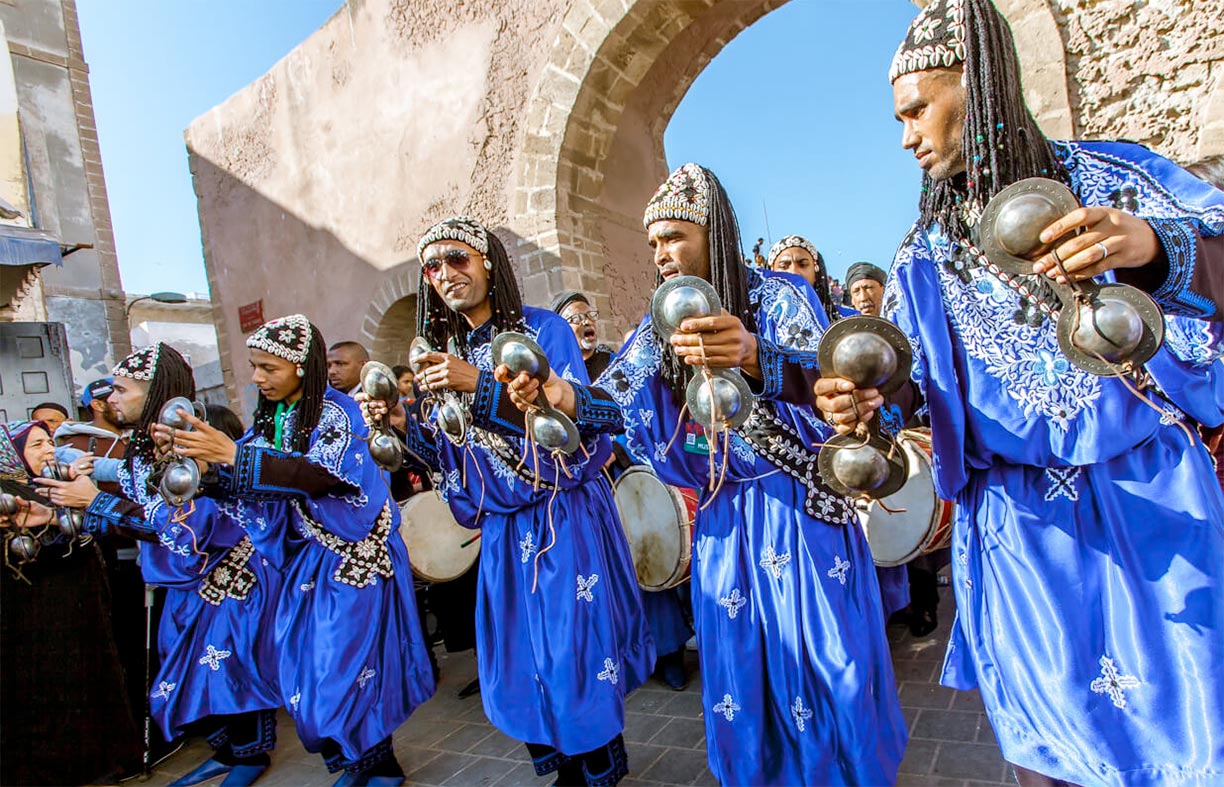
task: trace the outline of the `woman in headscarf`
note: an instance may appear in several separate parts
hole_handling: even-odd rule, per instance
[[[125,699],[125,683],[109,619],[109,590],[97,546],[70,543],[52,524],[53,512],[39,503],[23,501],[21,509],[0,525],[21,528],[38,539],[40,547],[36,560],[0,573],[0,714],[0,782],[6,785],[81,784],[97,782],[140,760],[141,738]],[[54,456],[54,445],[47,427],[40,421],[0,424],[0,477],[7,492],[27,485]],[[5,565],[16,565],[10,554]]]

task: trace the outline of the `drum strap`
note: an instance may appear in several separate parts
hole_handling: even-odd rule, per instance
[[[809,447],[796,431],[778,418],[771,403],[758,400],[746,421],[735,430],[757,453],[777,468],[801,483],[806,488],[805,509],[809,515],[833,524],[849,525],[857,521],[857,515],[851,500],[826,486],[817,470],[818,454]]]
[[[470,428],[474,442],[491,454],[490,461],[499,461],[528,484],[537,484],[542,489],[551,490],[555,487],[552,482],[542,477],[537,481],[532,471],[531,462],[522,462],[522,457],[502,435],[474,426]]]

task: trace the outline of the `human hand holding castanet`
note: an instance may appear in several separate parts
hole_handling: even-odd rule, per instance
[[[227,435],[212,427],[205,421],[185,411],[180,411],[184,419],[195,428],[191,431],[180,430],[158,425],[154,429],[165,434],[166,429],[173,437],[173,451],[180,456],[192,458],[202,462],[233,465],[235,461],[236,445]]]
[[[1153,262],[1160,253],[1160,244],[1155,232],[1146,221],[1116,208],[1098,206],[1079,208],[1070,212],[1043,230],[1040,237],[1043,243],[1050,243],[1078,229],[1082,231],[1065,239],[1050,252],[1040,257],[1033,265],[1033,273],[1046,275],[1066,285],[1068,275],[1074,282],[1087,279],[1110,270],[1126,268],[1138,268]],[[1057,267],[1055,255],[1062,263],[1066,276]]]
[[[86,509],[93,501],[100,492],[88,475],[76,475],[72,480],[64,481],[39,477],[32,480],[43,489],[53,506],[75,509]]]
[[[380,400],[373,400],[364,392],[359,392],[354,397],[360,406],[365,424],[370,427],[374,422],[379,422],[388,415],[387,402]],[[408,414],[402,401],[397,401],[395,407],[391,409],[389,421],[390,425],[402,432],[406,430]]]
[[[670,343],[677,356],[690,366],[708,366],[712,368],[739,368],[754,378],[761,379],[756,336],[747,330],[742,321],[724,310],[720,315],[689,318],[682,321],[678,330],[670,337]]]
[[[475,393],[479,377],[479,369],[456,356],[439,352],[430,352],[421,356],[421,363],[426,366],[416,377],[417,384],[428,390],[439,390],[446,389],[463,393]]]
[[[874,417],[875,411],[884,405],[883,397],[876,388],[856,390],[854,383],[847,379],[835,377],[823,377],[814,384],[815,404],[817,409],[839,434],[850,434],[861,424],[867,423]]]
[[[54,519],[54,509],[20,497],[13,496],[18,510],[14,513],[0,516],[0,526],[29,529],[38,528],[48,525]]]
[[[571,384],[551,369],[548,379],[542,387],[538,380],[523,372],[513,377],[507,365],[501,364],[494,371],[494,378],[506,385],[512,404],[521,411],[526,412],[538,407],[539,396],[542,388],[546,400],[550,406],[572,417],[575,413],[574,391]]]

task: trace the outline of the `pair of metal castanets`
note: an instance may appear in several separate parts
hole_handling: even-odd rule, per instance
[[[542,393],[534,408],[525,414],[525,424],[528,435],[539,445],[551,453],[574,454],[581,445],[581,439],[575,423],[568,416],[553,407]],[[491,347],[493,364],[495,368],[505,363],[513,378],[524,372],[543,386],[550,376],[551,368],[548,360],[539,344],[530,337],[521,333],[508,331],[500,333],[493,339]]]
[[[1070,189],[1058,181],[1033,177],[1016,183],[999,192],[985,207],[978,229],[980,249],[989,262],[1008,275],[1031,274],[1034,259],[1049,252],[1069,283],[1063,284],[1049,278],[1048,283],[1061,301],[1056,331],[1060,348],[1072,365],[1097,376],[1134,373],[1156,353],[1164,339],[1164,321],[1160,308],[1149,295],[1131,286],[1114,283],[1101,284],[1091,280],[1071,281],[1054,250],[1073,233],[1043,244],[1040,232],[1081,205]]]
[[[454,445],[461,446],[466,443],[468,430],[472,423],[472,418],[469,410],[460,396],[449,390],[435,392],[422,385],[421,417],[441,430]],[[410,344],[408,363],[414,374],[419,377],[428,365],[424,360],[424,356],[435,351],[424,337],[417,336]]]
[[[167,504],[176,508],[184,505],[198,494],[201,481],[199,467],[193,459],[180,457],[173,453],[173,445],[171,451],[161,461],[162,466],[157,490]],[[180,431],[193,431],[195,427],[182,415],[190,412],[201,420],[206,420],[206,410],[201,402],[194,402],[184,397],[174,397],[166,402],[159,413],[158,422],[163,425]]]
[[[751,413],[755,397],[743,376],[737,369],[713,368],[703,365],[687,386],[686,399],[688,409],[695,421],[706,429],[724,430],[740,426]],[[683,275],[666,280],[656,289],[651,302],[652,329],[664,342],[668,342],[686,319],[719,315],[722,311],[721,301],[713,286],[699,276]]]

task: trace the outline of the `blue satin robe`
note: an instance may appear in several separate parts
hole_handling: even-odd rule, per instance
[[[158,631],[159,671],[152,684],[149,700],[152,715],[168,740],[183,733],[187,725],[208,717],[277,709],[281,703],[276,683],[276,656],[268,622],[273,618],[282,582],[278,571],[256,551],[240,525],[233,506],[200,497],[177,513],[145,485],[151,468],[140,457],[133,457],[131,473],[121,462],[116,477],[126,498],[144,508],[144,520],[136,521],[119,513],[114,496],[101,492],[85,512],[87,530],[100,533],[117,524],[148,533],[157,540],[140,542],[142,573],[146,582],[167,589]],[[260,730],[260,739],[270,746],[275,730]]]
[[[487,323],[471,331],[467,360],[481,370],[478,388],[470,407],[476,423],[461,449],[410,420],[408,434],[409,446],[445,475],[441,491],[460,525],[481,529],[476,622],[478,670],[485,713],[495,727],[514,739],[553,747],[570,756],[602,747],[623,731],[625,696],[650,676],[656,653],[644,618],[631,556],[602,467],[611,452],[608,437],[585,438],[583,449],[565,461],[568,475],[539,449],[539,474],[551,488],[536,488],[514,468],[526,454],[525,470],[533,466],[503,387],[492,378],[491,344],[494,326]],[[557,374],[584,383],[587,378],[580,350],[567,323],[551,311],[524,306],[524,331],[537,340]],[[620,418],[612,406],[600,413],[601,421]]]
[[[659,371],[662,355],[648,316],[597,382],[622,407],[631,454],[647,458],[664,483],[699,489],[704,510],[697,515],[691,589],[702,676],[702,697],[710,770],[722,784],[882,784],[894,781],[907,736],[891,664],[876,573],[866,540],[845,498],[822,498],[822,511],[846,524],[834,524],[805,512],[805,486],[779,470],[733,432],[724,485],[716,495],[709,493],[709,462],[692,430],[679,423],[679,408]],[[782,356],[814,367],[816,347],[827,323],[811,289],[791,275],[749,270],[750,296],[757,317],[765,400],[779,394]],[[780,420],[796,431],[808,447],[832,435],[810,408],[772,401]]]
[[[387,478],[369,456],[360,408],[349,396],[329,388],[307,453],[292,455],[326,471],[338,483],[330,493],[313,498],[265,478],[261,466],[269,457],[287,456],[250,431],[241,441],[229,483],[239,500],[267,501],[265,513],[242,522],[256,548],[285,563],[283,589],[272,625],[279,659],[277,672],[282,701],[295,722],[297,732],[307,751],[319,752],[328,738],[338,743],[346,763],[352,763],[393,733],[436,690],[416,607],[407,550],[399,532],[399,510],[390,496]],[[286,417],[286,443],[298,413],[295,409]]]
[[[1017,295],[979,267],[961,278],[948,269],[949,240],[937,227],[928,233],[915,228],[897,253],[884,308],[909,336],[933,429],[936,481],[941,497],[957,501],[951,553],[958,614],[948,646],[942,682],[956,688],[979,687],[1005,758],[1023,767],[1083,785],[1224,784],[1224,503],[1203,444],[1180,428],[1189,415],[1207,426],[1221,423],[1219,325],[1193,319],[1211,306],[1186,288],[1195,259],[1191,229],[1208,238],[1224,232],[1224,195],[1135,144],[1055,143],[1079,198],[1086,205],[1110,205],[1116,190],[1131,188],[1139,203],[1137,215],[1150,221],[1169,258],[1171,274],[1155,297],[1170,317],[1167,344],[1146,367],[1166,395],[1151,394],[1155,409],[1139,401],[1114,378],[1094,377],[1069,364],[1058,348],[1053,319],[1033,329],[1014,322]]]

